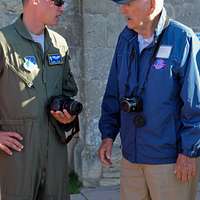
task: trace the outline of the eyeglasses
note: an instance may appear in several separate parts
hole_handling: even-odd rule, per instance
[[[51,0],[54,1],[54,5],[58,7],[62,7],[60,6],[64,5],[65,1],[63,0]]]

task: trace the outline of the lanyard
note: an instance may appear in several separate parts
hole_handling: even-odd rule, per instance
[[[138,85],[139,81],[139,73],[138,66],[136,71],[137,77],[137,85],[136,85],[131,93],[131,96],[135,96],[136,92],[137,94],[137,96],[141,96],[144,90],[146,82],[147,82],[148,77],[150,70],[150,69],[152,65],[155,60],[157,54],[161,43],[161,41],[167,29],[167,27],[169,24],[169,19],[167,16],[165,23],[164,28],[162,32],[158,37],[157,41],[155,42],[156,44],[153,51],[153,55],[152,55],[150,63],[146,71],[145,70],[145,75],[143,81],[141,85]],[[132,73],[131,66],[131,59],[132,61],[135,57],[136,59],[136,51],[133,47],[129,56],[128,69],[128,74],[127,79],[125,85],[125,95],[127,95],[129,90],[129,84],[131,76],[131,71]]]

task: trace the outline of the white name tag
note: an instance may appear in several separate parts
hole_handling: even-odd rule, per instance
[[[156,56],[158,58],[163,58],[168,59],[171,53],[172,47],[170,46],[166,46],[162,45],[161,47],[160,45],[158,52]]]

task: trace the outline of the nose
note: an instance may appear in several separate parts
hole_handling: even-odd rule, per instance
[[[120,5],[120,9],[119,7],[121,13],[124,14],[126,14],[127,10],[127,5],[125,4]]]
[[[64,12],[65,7],[64,4],[63,5],[59,7],[59,10],[62,12]]]

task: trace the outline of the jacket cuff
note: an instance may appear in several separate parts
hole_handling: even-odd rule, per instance
[[[190,150],[186,149],[188,150],[183,150],[182,153],[183,154],[189,157],[195,158],[200,156],[200,149],[196,149]]]
[[[111,134],[106,134],[105,136],[103,133],[101,138],[102,140],[108,138],[109,138],[113,140],[114,143],[115,140],[117,135]]]

